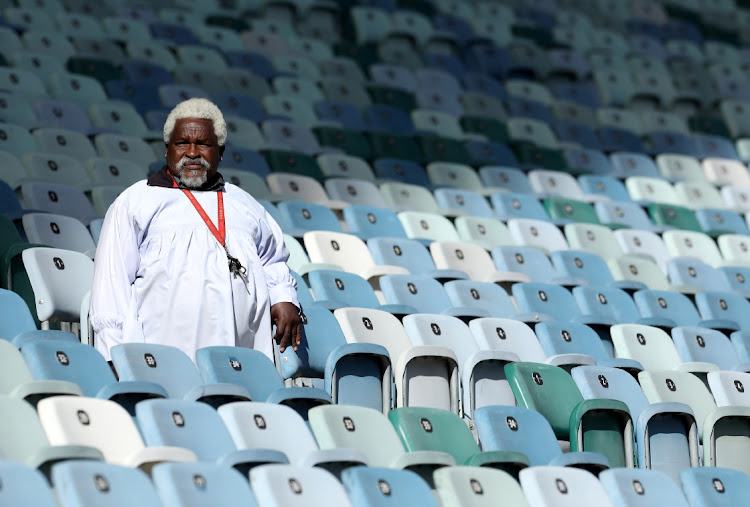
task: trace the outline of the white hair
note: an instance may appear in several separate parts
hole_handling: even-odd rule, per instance
[[[212,122],[214,130],[219,146],[224,146],[226,142],[227,132],[226,123],[220,109],[212,102],[203,98],[191,98],[176,105],[169,114],[165,122],[163,129],[164,142],[169,143],[176,121],[180,119],[206,119]]]

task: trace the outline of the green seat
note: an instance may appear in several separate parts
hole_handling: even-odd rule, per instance
[[[457,140],[444,137],[428,135],[418,136],[417,139],[427,162],[433,162],[437,161],[444,162],[451,162],[459,164],[470,164],[472,160],[470,155],[462,142]]]
[[[657,203],[651,203],[648,207],[648,211],[652,221],[656,225],[673,227],[678,229],[697,232],[704,232],[693,211],[685,207],[673,205]]]
[[[563,155],[560,151],[554,149],[546,148],[527,142],[513,143],[512,147],[522,167],[533,168],[541,168],[565,172],[576,176],[585,172],[578,169],[569,167]]]
[[[584,400],[574,381],[566,371],[559,367],[537,363],[518,362],[505,364],[505,372],[519,406],[539,411],[548,420],[559,440],[570,440],[571,452],[582,451],[599,452],[608,458],[611,467],[634,467],[633,422],[626,405],[619,401],[607,399]]]
[[[314,158],[299,152],[282,150],[261,150],[261,153],[265,158],[269,166],[273,172],[284,172],[303,175],[311,177],[322,183],[324,181],[324,177]]]
[[[461,241],[477,244],[488,250],[501,245],[513,245],[515,243],[506,225],[498,219],[481,217],[467,216],[460,216],[455,219],[455,227]]]
[[[332,147],[338,148],[350,155],[356,156],[365,159],[369,159],[373,157],[374,153],[366,136],[359,132],[354,130],[344,128],[323,126],[313,127],[312,130],[318,141],[321,146]]]
[[[464,109],[464,115],[477,116],[488,118],[492,118],[498,121],[505,121],[508,115],[501,100],[492,95],[476,91],[466,91],[461,93],[460,97],[460,101]]]
[[[692,132],[701,133],[730,138],[731,134],[722,117],[714,114],[696,114],[688,118],[688,126]]]
[[[596,224],[601,224],[593,207],[588,203],[576,200],[559,197],[552,197],[544,200],[544,206],[550,218],[569,220],[576,222]]]
[[[424,407],[399,407],[388,412],[388,418],[395,429],[405,449],[410,452],[439,452],[452,455],[458,465],[488,467],[498,468],[516,476],[520,470],[529,466],[528,458],[520,452],[510,451],[481,451],[466,423],[458,416],[450,411]]]
[[[417,142],[410,136],[384,132],[369,132],[368,135],[373,151],[379,158],[391,158],[407,160],[418,163],[422,163],[425,159],[425,155]]]
[[[418,107],[414,95],[402,89],[379,85],[371,85],[367,87],[367,91],[371,98],[374,104],[383,104],[398,108],[408,113]]]
[[[362,69],[367,69],[370,65],[378,62],[377,52],[373,46],[369,44],[359,45],[354,43],[341,41],[333,44],[333,50],[335,55],[350,58],[357,62]]]
[[[81,57],[70,57],[67,62],[67,70],[72,73],[85,75],[99,80],[103,84],[108,81],[119,80],[122,76],[119,68],[115,65],[105,60],[93,58]]]
[[[460,120],[460,124],[465,133],[474,133],[484,135],[488,140],[506,144],[509,139],[507,130],[501,122],[494,118],[482,116],[463,116]]]
[[[230,29],[237,32],[241,32],[249,30],[250,26],[247,22],[234,16],[229,16],[216,14],[207,16],[205,21],[207,25],[216,26]]]

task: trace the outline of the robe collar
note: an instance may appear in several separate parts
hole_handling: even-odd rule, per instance
[[[189,189],[182,184],[177,176],[174,176],[169,172],[168,168],[165,164],[159,171],[148,178],[147,185],[168,188],[181,188],[198,191],[223,191],[224,189],[225,182],[221,174],[217,172],[204,184],[200,187],[196,189]]]

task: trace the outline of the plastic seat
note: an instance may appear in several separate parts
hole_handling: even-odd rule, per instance
[[[257,505],[247,480],[238,472],[227,467],[202,462],[200,463],[162,463],[154,467],[152,471],[152,480],[163,505],[179,505],[187,507],[197,507],[201,505],[219,505],[234,501],[253,506]]]
[[[242,347],[223,347],[215,346],[199,349],[196,355],[196,361],[202,377],[207,383],[218,385],[234,384],[251,395],[247,398],[265,402],[283,404],[292,408],[305,419],[310,408],[318,405],[331,403],[330,397],[324,390],[307,387],[285,387],[282,378],[273,363],[263,353]]]
[[[696,210],[695,215],[703,231],[713,237],[728,233],[742,235],[750,235],[746,221],[737,213],[732,211],[720,209],[712,209],[706,206],[705,208]]]
[[[531,219],[539,221],[552,221],[539,201],[532,195],[528,195],[510,192],[506,193],[502,193],[498,192],[491,195],[491,202],[497,214],[501,219],[508,220],[514,218]]]
[[[425,275],[388,275],[381,279],[381,287],[386,303],[394,305],[398,305],[405,309],[411,308],[419,313],[431,313],[458,316],[463,318],[484,317],[489,315],[484,309],[476,307],[454,307],[441,284],[433,278]]]
[[[662,238],[667,249],[673,257],[694,257],[714,267],[719,267],[724,261],[719,250],[714,240],[704,233],[687,230],[670,230],[663,233]]]
[[[45,86],[43,80],[31,71],[27,70],[10,67],[4,67],[0,72],[0,84],[3,90],[7,90],[25,97],[32,99],[38,97],[43,97],[47,95]]]
[[[550,257],[552,264],[560,275],[583,281],[592,286],[613,286],[628,291],[632,291],[646,288],[645,284],[635,281],[615,280],[606,262],[598,255],[584,251],[569,250],[553,252]]]
[[[730,290],[725,280],[716,269],[701,261],[693,257],[676,257],[669,260],[667,264],[668,274],[671,282],[674,287],[684,293],[691,294],[701,290],[718,291]]]
[[[506,225],[498,219],[467,216],[456,217],[454,224],[461,241],[478,244],[487,250],[490,250],[496,246],[509,245],[513,243],[510,233]]]
[[[450,348],[458,358],[459,370],[463,380],[463,412],[466,417],[473,418],[473,413],[476,408],[489,405],[503,405],[515,403],[502,369],[505,363],[516,360],[517,355],[493,351],[480,351],[468,327],[458,319],[448,316],[414,314],[405,316],[403,320],[404,327],[412,343],[417,346],[433,346]]]
[[[0,148],[18,157],[20,157],[27,153],[37,151],[39,148],[33,136],[29,133],[27,129],[18,125],[8,124],[2,124],[0,127]]]
[[[156,491],[147,474],[141,470],[119,465],[83,460],[60,463],[53,466],[51,476],[56,495],[63,506],[83,505],[88,504],[92,505],[105,503],[114,507],[123,507],[136,504],[146,507],[158,507],[161,503]]]
[[[726,264],[737,266],[750,266],[747,254],[748,247],[745,235],[723,234],[717,240],[718,245],[722,256]]]
[[[141,468],[149,470],[154,463],[161,461],[193,461],[197,459],[194,453],[186,449],[163,447],[146,447],[131,416],[119,405],[111,401],[85,397],[58,396],[41,400],[37,406],[40,421],[52,445],[86,445],[99,449],[108,463]],[[117,431],[118,439],[111,439],[111,431]]]
[[[26,168],[28,175],[28,180],[35,181],[41,181],[66,185],[74,185],[78,188],[85,191],[89,189],[92,185],[92,179],[80,161],[70,156],[58,153],[52,153],[40,151],[23,155],[22,160]]]
[[[707,507],[711,505],[730,505],[741,501],[750,490],[750,482],[747,475],[739,471],[716,467],[704,467],[685,470],[680,476],[680,484],[691,506]]]
[[[85,164],[94,186],[117,185],[115,186],[127,187],[145,178],[146,171],[133,162],[117,158],[99,157],[90,160]]]
[[[517,244],[536,247],[548,254],[556,250],[565,250],[570,248],[567,241],[560,230],[553,224],[549,222],[540,220],[515,218],[507,221],[508,228],[513,238]]]
[[[406,238],[406,234],[396,214],[387,208],[381,207],[361,205],[353,205],[343,209],[344,219],[347,225],[348,231],[366,240],[381,237]],[[376,262],[384,264],[394,264],[391,262],[380,262],[376,260]]]
[[[681,507],[688,507],[689,505],[679,486],[669,479],[669,476],[657,470],[610,469],[602,472],[598,478],[604,487],[613,505],[620,507],[629,506],[635,507],[640,506],[655,505],[666,502]]]
[[[611,176],[623,179],[635,176],[645,177],[650,178],[659,177],[660,175],[658,168],[652,158],[644,154],[640,153],[624,152],[626,153],[614,153],[609,156],[615,171]]]
[[[33,134],[37,144],[42,151],[58,154],[66,155],[83,162],[95,156],[96,152],[92,144],[87,137],[83,133],[70,130],[63,128],[50,128],[38,128]]]
[[[613,233],[619,246],[625,254],[641,256],[652,259],[666,274],[666,263],[671,258],[671,254],[667,250],[661,238],[653,232],[643,230],[632,229],[628,230],[618,230]]]
[[[726,205],[718,189],[708,182],[704,181],[691,181],[679,182],[675,184],[675,192],[681,204],[693,210],[698,210],[701,208],[724,208]]]
[[[375,177],[373,171],[365,160],[351,155],[330,153],[332,154],[322,154],[317,157],[317,161],[320,166],[323,173],[327,178],[337,177],[364,180],[370,182],[375,182]]]
[[[36,243],[49,245],[54,248],[58,248],[80,252],[92,258],[96,247],[88,230],[80,221],[70,217],[45,213],[26,213],[23,218],[23,225],[29,241]]]
[[[612,505],[602,484],[597,480],[595,476],[586,471],[572,469],[568,467],[545,466],[543,467],[534,467],[521,471],[520,478],[520,484],[530,505],[561,506],[570,505],[570,499],[574,497],[577,505],[585,506]]]
[[[719,331],[703,327],[685,326],[672,328],[672,337],[681,359],[685,362],[701,362],[715,364],[722,370],[747,369],[744,365],[740,364],[740,360],[731,342]]]
[[[709,328],[722,328],[730,323],[713,320],[701,320],[695,307],[687,296],[673,291],[642,290],[637,292],[633,298],[641,314],[645,318],[642,322],[667,329],[677,326],[699,326]]]
[[[450,220],[441,215],[434,213],[418,211],[403,211],[397,214],[408,237],[421,240],[426,243],[434,241],[458,241],[458,235]]]
[[[533,281],[565,285],[576,285],[582,281],[561,276],[556,272],[547,256],[539,250],[531,247],[501,246],[492,248],[491,253],[497,270],[501,272],[512,272],[521,274],[526,276],[520,277],[516,281]]]
[[[453,280],[444,284],[445,290],[454,307],[465,308],[474,308],[487,314],[492,317],[503,318],[514,318],[527,321],[534,321],[534,316],[527,314],[519,314],[513,302],[503,288],[496,283],[467,280]]]
[[[607,260],[619,257],[623,252],[618,245],[612,230],[606,226],[595,224],[588,224],[570,223],[564,226],[565,235],[570,248],[592,252]]]
[[[427,165],[427,174],[431,183],[437,187],[451,187],[488,195],[499,190],[498,188],[493,188],[488,184],[480,180],[480,177],[472,167],[464,164],[455,164],[434,162]]]
[[[318,269],[307,274],[307,279],[314,296],[316,305],[332,310],[343,307],[352,306],[366,308],[378,308],[395,313],[402,311],[410,312],[414,309],[410,307],[401,307],[386,305],[382,307],[371,285],[364,279],[356,274],[335,270]],[[286,368],[281,368],[283,373]]]
[[[430,244],[430,252],[437,268],[442,269],[449,269],[462,271],[468,274],[470,279],[478,281],[489,281],[503,285],[530,280],[525,272],[520,274],[512,273],[514,269],[493,259],[497,255],[490,256],[485,249],[478,245],[468,243],[444,241],[435,241]]]
[[[76,103],[83,108],[87,110],[90,105],[104,101],[108,98],[102,84],[92,77],[81,74],[73,73],[53,73],[49,79],[49,87],[51,96],[58,99],[69,100]]]
[[[4,486],[0,496],[0,501],[8,505],[21,505],[26,502],[30,502],[41,507],[54,507],[58,505],[53,494],[49,489],[49,484],[42,473],[22,464],[9,461],[0,462],[0,478]]]
[[[524,507],[528,505],[519,485],[511,475],[499,470],[495,470],[485,467],[444,467],[435,471],[433,475],[436,488],[441,504],[447,507],[454,507],[462,505],[471,505],[480,506],[489,505],[494,499],[502,497],[514,505]]]
[[[694,300],[702,318],[719,321],[715,327],[721,329],[723,332],[749,329],[750,321],[746,315],[750,310],[748,301],[740,295],[727,292],[712,292],[705,291],[697,293]]]
[[[38,99],[34,105],[40,123],[48,127],[58,127],[76,131],[88,134],[92,133],[94,129],[89,118],[84,110],[79,106],[73,102],[63,100],[49,99]]]
[[[283,228],[284,232],[300,239],[307,231],[325,231],[342,232],[341,226],[334,212],[322,205],[304,201],[286,201],[278,204],[278,208],[284,224]]]
[[[332,473],[313,467],[300,467],[292,465],[270,464],[253,468],[250,473],[250,485],[258,504],[264,506],[301,506],[313,505],[325,498],[327,503],[343,507],[351,504],[344,488]]]
[[[427,482],[414,472],[407,470],[395,470],[373,467],[353,467],[345,471],[342,475],[342,482],[347,490],[349,497],[354,503],[363,505],[380,506],[392,505],[392,502],[403,503],[415,502],[421,505],[437,507],[438,503]]]

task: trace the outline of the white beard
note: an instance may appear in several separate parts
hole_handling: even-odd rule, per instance
[[[208,172],[210,169],[210,165],[204,158],[192,159],[185,156],[179,161],[178,161],[175,167],[176,174],[179,178],[181,183],[186,187],[192,189],[197,189],[206,183]],[[207,171],[199,176],[188,177],[184,175],[183,170],[184,165],[189,162],[195,162],[195,161],[199,162]]]

